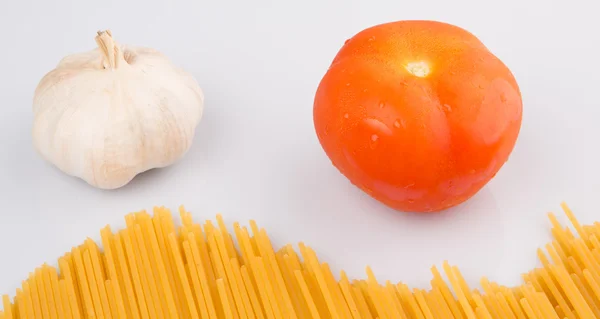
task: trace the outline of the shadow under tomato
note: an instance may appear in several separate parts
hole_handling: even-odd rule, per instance
[[[370,265],[379,280],[402,281],[414,287],[428,287],[431,279],[430,268],[435,264],[439,269],[445,260],[459,267],[470,285],[477,285],[481,276],[493,276],[502,266],[505,247],[505,222],[507,217],[500,214],[495,197],[489,188],[485,187],[469,200],[462,204],[438,213],[407,213],[394,210],[375,200],[352,184],[322,155],[309,149],[308,144],[303,146],[304,150],[292,152],[293,156],[281,154],[289,160],[290,169],[278,172],[281,179],[285,181],[286,187],[274,194],[276,206],[286,213],[285,222],[281,221],[279,226],[285,228],[282,224],[295,225],[285,234],[286,242],[302,241],[315,249],[323,262],[328,262],[336,275],[343,268],[351,278],[365,278],[365,267]]]
[[[459,267],[470,285],[478,285],[481,276],[492,276],[500,269],[504,258],[505,244],[505,219],[498,210],[496,200],[489,188],[484,187],[480,192],[465,202],[452,208],[436,213],[409,213],[399,212],[388,208],[382,209],[377,209],[372,201],[365,205],[381,212],[373,214],[378,223],[386,224],[385,231],[396,234],[397,240],[393,241],[390,236],[386,251],[399,251],[403,260],[401,264],[402,273],[398,274],[387,274],[395,277],[399,280],[412,280],[412,278],[401,274],[418,274],[434,265],[441,270],[442,263],[446,261]],[[415,284],[428,284],[419,279]]]

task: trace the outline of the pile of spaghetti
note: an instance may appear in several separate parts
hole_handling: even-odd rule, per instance
[[[562,227],[554,215],[549,214],[552,227],[553,241],[537,252],[543,266],[523,275],[523,284],[516,287],[506,287],[482,278],[480,290],[469,288],[458,269],[444,262],[442,272],[432,267],[433,278],[429,289],[412,289],[402,283],[378,282],[370,268],[366,279],[352,280],[343,272],[336,278],[327,264],[319,261],[314,251],[303,244],[299,244],[299,253],[290,245],[275,251],[267,234],[251,220],[249,229],[234,223],[234,233],[229,233],[220,215],[215,224],[208,220],[202,225],[193,222],[190,213],[180,208],[181,224],[177,226],[170,211],[163,207],[155,208],[152,215],[143,211],[126,216],[127,227],[114,233],[108,226],[101,231],[102,249],[90,238],[59,259],[57,268],[45,265],[35,270],[16,292],[15,298],[4,296],[0,319],[25,318],[338,318],[405,318],[434,319],[457,318],[478,319],[482,318],[585,319],[600,318],[600,223],[588,226],[579,224],[568,207],[562,206],[574,228]]]

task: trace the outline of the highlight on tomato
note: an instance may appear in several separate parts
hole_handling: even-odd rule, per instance
[[[483,188],[502,167],[513,150],[519,134],[522,120],[522,100],[519,87],[510,69],[475,36],[462,28],[442,22],[413,20],[392,22],[374,26],[361,31],[346,42],[337,54],[320,82],[315,96],[313,113],[314,127],[322,148],[335,167],[355,185],[383,204],[400,211],[415,212],[438,212],[465,202]]]

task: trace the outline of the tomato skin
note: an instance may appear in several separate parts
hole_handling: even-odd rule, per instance
[[[397,210],[419,212],[436,212],[455,206],[469,199],[491,180],[507,160],[513,149],[520,131],[522,116],[522,100],[519,88],[510,70],[473,35],[458,27],[436,21],[399,21],[376,26],[363,30],[347,41],[338,53],[320,83],[315,96],[313,111],[314,126],[321,146],[336,168],[355,185],[377,200]],[[409,69],[415,63],[429,68],[423,73]]]

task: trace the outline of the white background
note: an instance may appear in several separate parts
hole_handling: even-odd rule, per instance
[[[584,223],[600,220],[597,202],[600,191],[599,112],[600,30],[596,0],[410,1],[321,1],[206,1],[115,1],[22,0],[1,2],[0,11],[0,229],[0,293],[13,293],[30,271],[45,262],[53,264],[59,256],[89,236],[98,240],[100,228],[107,224],[121,227],[124,214],[162,204],[176,210],[183,203],[199,222],[222,212],[227,222],[255,220],[268,231],[276,245],[306,241],[336,270],[346,269],[352,277],[363,277],[365,265],[370,264],[380,279],[401,280],[413,286],[426,287],[430,278],[429,267],[447,260],[461,268],[472,285],[484,274],[504,284],[517,284],[520,274],[537,265],[535,249],[550,240],[547,211],[559,212],[561,202],[566,200]],[[318,83],[342,43],[360,30],[379,23],[404,19],[434,19],[456,24],[474,33],[513,70],[523,93],[524,111],[522,131],[512,156],[494,180],[468,203],[438,215],[409,215],[388,210],[356,189],[334,169],[319,146],[312,124],[312,101]],[[118,42],[155,47],[194,75],[206,93],[206,109],[191,151],[176,165],[139,176],[127,186],[115,191],[99,191],[76,179],[68,177],[41,160],[31,146],[32,94],[39,80],[65,55],[94,48],[95,31],[110,28]]]

